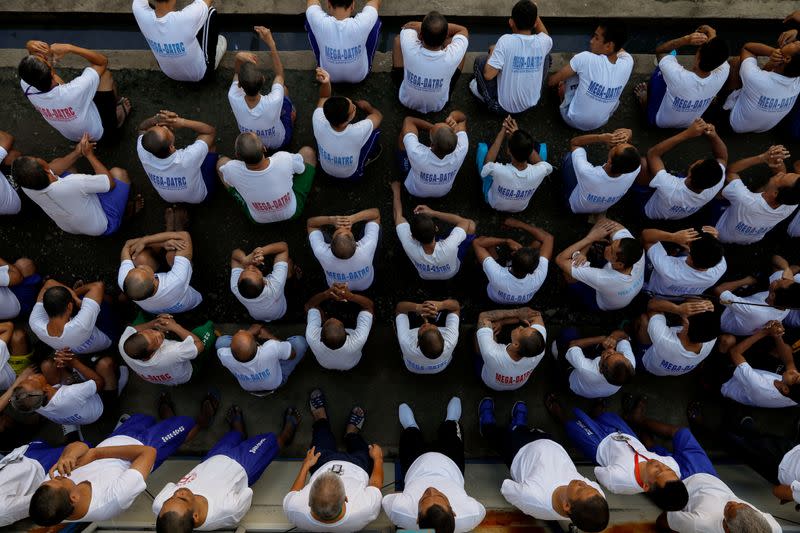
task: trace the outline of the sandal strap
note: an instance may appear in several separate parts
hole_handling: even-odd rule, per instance
[[[320,391],[319,395],[314,395],[309,398],[309,402],[312,409],[316,409],[325,408],[326,402],[325,395]]]
[[[353,425],[360,429],[361,429],[364,423],[365,419],[365,414],[360,415],[354,410],[352,410],[349,416],[348,423]]]

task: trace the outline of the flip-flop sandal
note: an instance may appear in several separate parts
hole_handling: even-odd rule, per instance
[[[246,426],[244,421],[242,409],[237,405],[232,405],[226,413],[225,419],[229,426],[231,426],[237,422],[241,425],[244,433],[247,434]]]
[[[133,105],[127,97],[120,97],[116,103],[116,107],[122,109],[123,113],[123,117],[121,121],[117,120],[117,128],[121,128],[125,123],[133,110]],[[126,111],[124,103],[127,100],[129,107]]]
[[[354,406],[350,413],[348,420],[348,425],[352,424],[354,426],[360,431],[363,427],[365,421],[366,411],[362,407],[358,406]],[[357,414],[359,409],[363,414]]]
[[[162,392],[159,396],[157,403],[157,413],[160,413],[162,405],[164,405],[170,409],[174,415],[177,411],[171,396],[168,392]]]
[[[291,406],[292,407],[287,407],[284,413],[284,424],[291,424],[293,429],[297,429],[302,418],[301,414],[295,407]]]
[[[544,404],[547,411],[550,416],[554,418],[558,418],[553,413],[557,405],[559,409],[563,413],[563,406],[561,406],[558,396],[553,391],[545,395]]]
[[[309,407],[311,411],[322,409],[327,410],[327,404],[325,396],[321,389],[315,389],[310,392],[309,398]]]
[[[203,406],[207,400],[211,405],[213,410],[213,414],[209,418],[209,425],[213,424],[220,406],[221,404],[221,394],[219,390],[213,387],[208,389],[207,393],[203,401]]]

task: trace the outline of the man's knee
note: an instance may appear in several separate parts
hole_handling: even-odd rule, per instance
[[[13,265],[22,272],[23,277],[28,277],[36,273],[36,267],[34,261],[28,258],[24,257],[17,260]]]
[[[95,366],[95,370],[104,380],[109,381],[109,379],[116,380],[116,369],[117,365],[113,358],[109,356],[105,356],[98,361]]]
[[[302,156],[305,163],[310,165],[316,167],[317,163],[316,152],[312,147],[308,146],[304,146],[299,149],[298,153]]]
[[[114,79],[110,69],[106,68],[106,69],[100,77],[100,82],[98,86],[98,91],[109,91],[113,89]]]
[[[114,167],[109,170],[109,173],[114,179],[127,184],[131,183],[128,173],[126,170],[119,167]]]
[[[11,339],[10,351],[11,355],[27,355],[29,351],[29,343],[26,331],[22,328],[18,328],[13,331]]]
[[[728,353],[731,348],[736,344],[736,336],[729,334],[724,334],[719,337],[719,349],[718,347],[720,353]]]
[[[394,38],[392,58],[393,60],[393,66],[398,67],[403,67],[403,54],[401,44],[400,37],[399,35]]]

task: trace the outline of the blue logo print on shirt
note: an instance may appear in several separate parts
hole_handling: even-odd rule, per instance
[[[183,176],[160,176],[153,174],[148,174],[155,188],[170,190],[179,190],[187,188],[187,179]]]
[[[171,43],[160,43],[147,39],[149,45],[154,54],[164,57],[180,57],[186,55],[185,47],[183,42]]]
[[[354,161],[354,156],[341,156],[332,154],[328,152],[319,145],[319,156],[321,160],[323,159],[329,163],[333,165],[338,166],[345,167],[353,165]]]
[[[360,280],[368,276],[370,272],[370,267],[368,266],[362,269],[345,273],[329,271],[325,270],[326,277],[333,282],[344,282]]]
[[[757,105],[761,110],[772,112],[782,112],[793,107],[797,97],[797,95],[785,98],[773,98],[761,95],[758,100]]]
[[[406,82],[416,90],[428,92],[435,92],[441,90],[444,85],[444,78],[433,78],[423,77],[413,73],[413,72],[406,70]]]
[[[623,86],[613,87],[607,87],[592,80],[587,88],[587,95],[594,99],[604,103],[610,103],[618,99],[623,89]]]
[[[274,137],[276,134],[276,129],[274,126],[268,129],[252,129],[240,126],[240,130],[242,133],[251,132],[255,134],[262,139]]]
[[[332,63],[342,64],[351,63],[357,60],[363,50],[361,44],[356,46],[342,49],[325,46],[324,50],[326,59]]]
[[[531,197],[534,191],[531,189],[525,190],[513,189],[505,188],[507,187],[498,186],[497,191],[499,195],[507,199],[512,200],[516,200],[527,199]]]
[[[672,106],[673,110],[679,112],[695,112],[704,110],[711,102],[712,98],[701,99],[697,100],[689,100],[677,97],[673,98]]]
[[[454,180],[457,171],[452,171],[445,173],[433,173],[419,172],[420,180],[426,183],[431,184],[446,184]]]
[[[512,56],[512,66],[511,68],[512,72],[523,73],[532,73],[540,71],[542,66],[542,56]]]

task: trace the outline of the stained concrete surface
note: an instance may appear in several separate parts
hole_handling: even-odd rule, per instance
[[[383,156],[368,169],[363,183],[351,188],[316,177],[302,220],[262,226],[251,225],[226,193],[218,189],[208,204],[191,208],[195,252],[193,284],[206,298],[200,309],[177,317],[180,323],[191,326],[210,318],[219,324],[246,323],[249,318],[228,289],[228,259],[233,247],[251,248],[281,239],[289,242],[291,255],[304,270],[303,281],[288,286],[289,310],[285,319],[271,327],[280,335],[301,333],[305,325],[301,307],[309,296],[325,287],[321,271],[307,244],[304,218],[320,214],[350,213],[368,207],[379,207],[383,218],[382,240],[375,260],[376,282],[367,294],[377,301],[377,318],[361,364],[347,374],[321,369],[310,352],[284,388],[263,400],[241,392],[230,374],[214,359],[191,383],[170,390],[181,414],[192,414],[209,384],[222,389],[223,408],[211,430],[184,448],[188,454],[206,450],[225,430],[223,411],[234,402],[244,407],[250,432],[277,430],[284,407],[294,403],[306,414],[307,392],[320,385],[328,396],[333,427],[342,429],[351,406],[358,403],[367,409],[366,439],[381,443],[389,454],[395,453],[400,431],[395,415],[399,402],[410,401],[422,428],[432,437],[450,396],[459,394],[464,405],[463,427],[468,456],[476,459],[490,454],[477,431],[477,402],[487,394],[495,396],[499,421],[506,422],[514,400],[526,400],[531,410],[531,422],[564,437],[540,405],[546,390],[566,391],[548,355],[521,390],[495,394],[485,388],[473,371],[473,326],[479,311],[496,307],[485,297],[485,279],[471,254],[454,280],[438,283],[421,282],[403,253],[392,227],[389,180],[398,177],[393,151],[404,113],[388,74],[376,73],[358,87],[335,87],[335,93],[368,100],[384,112],[381,141]],[[122,93],[130,97],[135,108],[119,145],[99,149],[99,158],[108,166],[122,166],[130,171],[136,190],[146,197],[146,209],[133,224],[126,224],[118,234],[108,238],[89,238],[64,234],[27,198],[21,215],[0,221],[0,256],[10,260],[26,254],[36,260],[42,272],[68,284],[77,279],[103,279],[115,294],[119,250],[127,238],[161,231],[165,206],[147,181],[135,154],[135,128],[139,121],[165,108],[218,126],[218,152],[231,156],[237,128],[225,96],[232,72],[223,69],[212,84],[196,88],[174,82],[155,72],[121,70],[114,73]],[[464,307],[461,337],[454,361],[443,373],[432,376],[411,375],[403,366],[393,331],[393,306],[398,300],[448,297],[456,297]],[[431,207],[475,218],[481,235],[503,235],[500,225],[504,216],[490,210],[483,202],[474,157],[477,141],[492,141],[501,120],[476,105],[467,88],[468,74],[458,82],[450,107],[429,118],[441,121],[450,109],[459,108],[469,116],[470,151],[452,192],[442,199],[426,201]],[[34,110],[20,91],[15,70],[0,68],[0,93],[5,96],[0,128],[15,134],[19,150],[49,159],[66,154],[72,148]],[[557,251],[584,235],[589,226],[584,217],[574,216],[563,205],[558,171],[547,178],[521,218],[555,234]],[[553,264],[547,280],[530,305],[543,311],[551,335],[561,327],[574,325],[608,332],[629,317],[621,313],[590,314],[576,311],[567,300],[561,278]],[[651,413],[670,422],[685,423],[684,406],[693,397],[715,397],[715,391],[704,390],[696,374],[673,379],[639,375],[627,391],[648,393]],[[557,166],[574,132],[560,121],[553,94],[546,94],[537,108],[517,120],[538,139],[548,143],[550,159]],[[771,252],[778,251],[796,259],[798,249],[779,228],[760,244],[744,249],[728,246],[729,279],[765,268]],[[298,112],[292,149],[314,142],[309,122],[318,92],[311,71],[287,71],[287,85]],[[647,129],[630,91],[643,76],[635,76],[628,85],[620,107],[606,128],[632,127],[636,145],[644,149],[672,133]],[[719,123],[733,159],[754,154],[779,141],[797,151],[779,132],[734,136]],[[123,411],[155,413],[155,398],[161,389],[133,377],[122,398]],[[668,155],[668,167],[680,170],[707,152],[708,145],[699,138]],[[766,413],[761,410],[742,409],[755,414],[763,428],[790,432],[797,410]],[[637,231],[642,225],[631,203],[626,199],[608,213]],[[301,456],[311,436],[308,415],[295,442],[283,455]],[[589,150],[594,161],[604,156],[602,148]],[[101,437],[98,428],[88,428],[87,438]],[[403,197],[407,212],[416,204],[407,195]],[[619,394],[609,402],[612,410],[618,407]],[[179,135],[179,145],[190,137],[184,132]],[[707,442],[709,449],[717,450],[719,443]],[[588,405],[582,400],[569,400],[578,405]],[[763,170],[752,175],[764,178]]]

